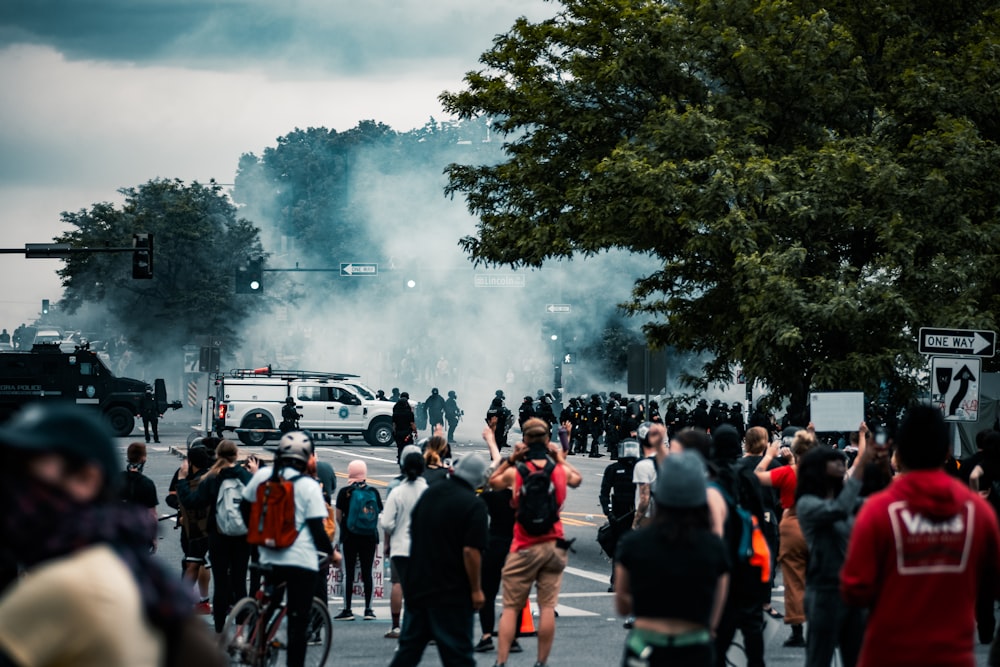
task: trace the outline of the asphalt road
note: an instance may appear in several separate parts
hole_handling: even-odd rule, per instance
[[[602,474],[610,460],[575,456],[570,459],[584,477],[583,486],[570,492],[563,515],[567,536],[576,540],[562,587],[555,644],[549,661],[551,665],[605,665],[620,664],[625,631],[613,608],[612,595],[607,592],[610,563],[596,544],[596,530],[603,522],[597,498]],[[391,625],[387,600],[374,602],[375,621],[338,622],[334,624],[334,644],[329,663],[362,666],[384,666],[390,662],[396,641],[382,638]],[[398,471],[395,462],[395,449],[372,447],[360,439],[346,443],[330,439],[317,442],[318,457],[334,465],[339,485],[345,483],[347,464],[359,458],[367,463],[370,483],[382,489]],[[161,423],[161,444],[151,444],[145,472],[156,483],[161,503],[160,516],[173,513],[163,502],[170,479],[180,460],[176,451],[183,451],[191,428],[181,422]],[[782,643],[790,632],[781,622],[768,619],[765,633],[767,665],[801,665],[804,661],[804,649],[783,648]],[[158,557],[180,568],[179,532],[173,529],[173,520],[161,521]],[[453,449],[456,456],[472,452],[489,453],[479,437],[479,426],[462,422],[457,433],[460,444]],[[514,666],[535,664],[535,640],[531,637],[520,640],[526,652],[512,655],[508,663]],[[129,442],[142,439],[140,423],[131,437],[119,439],[123,453]],[[423,664],[438,665],[440,661],[434,648],[429,646]],[[487,667],[494,663],[494,653],[477,654],[477,664]],[[779,586],[773,593],[773,607],[783,612],[782,590]],[[735,646],[728,655],[732,665],[746,664]],[[976,646],[978,665],[986,665],[987,647]],[[342,599],[333,598],[330,603],[331,614],[336,614],[342,608]]]

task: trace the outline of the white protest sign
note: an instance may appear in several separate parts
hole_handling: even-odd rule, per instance
[[[373,588],[372,586],[373,600],[382,600],[388,597],[385,593],[385,589],[388,584],[386,574],[383,546],[379,541],[376,550],[375,558],[372,566]],[[331,567],[327,583],[329,598],[344,598],[344,577],[343,562],[341,567]],[[352,592],[352,596],[364,600],[364,588],[361,571],[360,560],[356,566]]]
[[[816,392],[810,394],[810,416],[816,432],[847,432],[856,431],[864,419],[864,394],[860,392]]]

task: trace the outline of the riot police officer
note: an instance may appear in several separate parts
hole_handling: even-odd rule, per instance
[[[459,407],[457,403],[457,393],[452,390],[448,392],[448,398],[445,402],[444,412],[446,420],[448,424],[448,430],[447,439],[449,444],[454,443],[454,434],[458,424],[464,413]]]
[[[589,458],[598,458],[603,457],[599,450],[600,439],[603,434],[605,411],[599,394],[592,394],[591,401],[586,410],[587,433],[591,438]]]
[[[635,484],[633,480],[633,468],[640,454],[640,443],[631,432],[618,443],[617,460],[606,467],[602,480],[599,498],[602,510],[607,518],[610,528],[609,543],[601,545],[612,557],[611,593],[614,587],[614,555],[618,541],[631,529],[635,506]]]
[[[504,405],[499,391],[492,401],[486,415],[485,422],[493,429],[498,449],[506,446],[512,414]]]
[[[281,411],[282,420],[279,426],[280,433],[284,434],[291,431],[295,431],[299,430],[299,420],[301,416],[298,412],[293,398],[290,396],[285,399],[285,403]]]
[[[155,443],[159,443],[158,430],[158,420],[161,415],[158,403],[154,395],[152,387],[147,385],[144,393],[139,402],[139,415],[142,419],[146,442],[150,443],[150,427],[152,427],[153,439]]]
[[[522,403],[519,407],[518,414],[518,424],[522,429],[524,424],[528,419],[535,417],[534,403],[531,396],[526,395],[523,399]]]
[[[440,396],[438,388],[433,388],[430,395],[425,401],[423,405],[427,416],[427,427],[433,432],[435,426],[439,424],[443,426],[444,422],[445,400]]]
[[[610,456],[612,460],[618,459],[618,444],[624,438],[621,430],[624,413],[624,408],[618,403],[618,399],[613,393],[607,405],[605,420],[605,444]]]

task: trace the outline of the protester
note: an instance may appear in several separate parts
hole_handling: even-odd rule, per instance
[[[294,518],[296,526],[301,526],[292,544],[285,548],[259,547],[260,564],[272,567],[267,577],[270,584],[286,584],[287,632],[287,667],[300,667],[304,664],[308,630],[308,618],[318,578],[318,551],[329,555],[334,551],[323,525],[327,513],[319,483],[305,473],[313,450],[311,438],[303,431],[292,431],[282,436],[275,454],[274,467],[260,468],[248,482],[243,492],[244,510],[257,501],[257,489],[277,475],[282,479],[291,481],[294,492]]]
[[[806,649],[806,667],[829,667],[836,648],[840,650],[841,664],[845,667],[852,667],[856,664],[864,628],[862,610],[844,605],[839,596],[839,577],[858,504],[866,465],[875,460],[876,448],[866,445],[867,426],[860,426],[859,451],[851,474],[847,477],[845,457],[842,453],[821,445],[806,453],[799,462],[797,473],[796,510],[810,556],[806,576],[805,607],[810,623]]]
[[[206,566],[209,545],[208,524],[209,510],[207,506],[196,508],[183,505],[177,493],[177,488],[180,478],[180,467],[172,478],[168,491],[167,504],[178,510],[178,521],[181,528],[181,545],[184,556],[182,568],[185,578],[196,583],[200,597],[195,609],[202,614],[210,614],[209,591],[211,572]],[[194,441],[184,462],[189,466],[186,475],[191,490],[195,490],[212,464],[212,456],[205,444]]]
[[[617,552],[615,603],[618,614],[635,617],[626,642],[623,665],[711,667],[714,662],[712,635],[720,621],[726,596],[730,563],[723,540],[712,531],[707,495],[705,466],[696,452],[682,452],[665,457],[653,494],[656,510],[651,523],[624,536]]]
[[[784,643],[784,647],[805,647],[806,643],[803,631],[803,624],[806,620],[804,601],[806,568],[808,560],[808,549],[800,527],[795,509],[796,467],[798,460],[817,444],[815,434],[808,430],[795,430],[793,436],[786,436],[790,441],[790,451],[783,448],[784,441],[775,441],[770,444],[763,458],[757,465],[754,470],[762,486],[775,488],[779,490],[783,512],[779,527],[780,536],[778,562],[781,566],[784,586],[785,624],[791,626],[792,634]],[[791,465],[770,469],[770,463],[780,455],[793,457]]]
[[[558,510],[564,503],[568,487],[576,488],[583,482],[580,473],[568,463],[561,447],[550,442],[550,432],[546,421],[534,418],[527,421],[523,430],[524,442],[518,444],[513,454],[502,462],[489,480],[490,487],[496,489],[512,488],[516,517],[512,544],[502,573],[503,607],[499,630],[497,665],[504,666],[516,631],[517,621],[525,605],[532,585],[536,585],[539,613],[537,665],[545,666],[552,646],[555,633],[555,612],[562,575],[567,563],[568,548]],[[554,488],[554,505],[551,516],[529,518],[544,518],[543,530],[525,528],[525,511],[529,507],[520,493],[530,475],[548,475],[549,479],[544,489]],[[532,502],[531,510],[539,508]]]
[[[430,486],[446,479],[449,471],[448,462],[450,458],[450,448],[443,433],[443,428],[438,426],[434,430],[434,434],[421,442],[425,463],[425,468],[423,476]]]
[[[204,624],[191,616],[194,601],[187,586],[151,556],[149,546],[156,536],[156,524],[146,509],[119,502],[121,471],[115,443],[98,413],[76,405],[51,402],[26,406],[0,432],[0,541],[28,574],[10,585],[0,598],[0,665],[99,667],[152,667],[162,665],[221,665],[222,661]]]
[[[779,550],[779,523],[781,511],[780,496],[776,489],[762,486],[760,490],[764,513],[764,520],[761,526],[771,552],[771,584],[773,588]],[[769,443],[769,432],[764,426],[751,426],[746,432],[743,439],[744,455],[737,464],[740,468],[752,472],[763,458]],[[764,612],[777,621],[783,619],[783,614],[774,609],[769,598],[763,605]],[[781,465],[778,461],[772,460],[769,471]]]
[[[896,433],[896,454],[901,474],[883,491],[869,497],[857,516],[841,574],[840,590],[845,603],[870,609],[858,667],[916,666],[971,667],[976,664],[974,652],[976,597],[982,587],[995,599],[1000,592],[1000,534],[995,513],[986,501],[942,470],[950,446],[949,429],[940,411],[930,406],[911,407]]]
[[[400,585],[400,593],[405,597],[405,590],[401,586],[409,559],[411,541],[411,516],[414,506],[428,487],[426,480],[421,477],[424,467],[424,459],[415,447],[414,450],[404,454],[401,465],[404,480],[390,492],[387,498],[384,511],[380,515],[379,523],[386,536],[386,557],[391,559],[391,583]],[[392,626],[384,637],[397,640],[401,634],[400,611],[398,607],[392,611]]]
[[[241,498],[243,489],[258,469],[257,457],[250,456],[245,467],[237,464],[238,447],[234,441],[224,440],[218,445],[216,462],[207,470],[197,486],[193,490],[187,477],[189,470],[188,461],[182,462],[178,473],[177,494],[183,507],[195,510],[208,510],[207,529],[214,584],[212,607],[213,618],[216,632],[221,632],[230,607],[248,594],[246,583],[250,549],[246,539],[245,524],[241,533],[233,535],[226,534],[220,528],[217,505],[221,487],[226,480],[234,480],[235,498]],[[231,512],[239,512],[239,502],[227,508]]]
[[[646,422],[637,427],[637,435],[642,451],[640,457],[633,467],[633,481],[636,489],[634,518],[632,524],[633,530],[649,523],[652,518],[654,505],[651,501],[653,487],[657,478],[657,452],[664,443],[665,432],[652,423]]]
[[[126,468],[122,475],[120,498],[123,502],[134,504],[147,509],[154,521],[158,519],[157,511],[158,499],[155,483],[148,477],[143,472],[147,457],[146,444],[135,442],[129,445],[126,452]],[[151,550],[155,552],[157,547],[155,538],[151,544]]]
[[[453,474],[445,481],[428,487],[414,508],[411,520],[410,558],[403,572],[405,612],[398,648],[390,667],[407,667],[419,663],[426,645],[432,640],[436,643],[441,662],[447,667],[471,667],[475,665],[473,649],[473,613],[483,606],[484,596],[481,587],[481,555],[487,544],[487,507],[476,499],[476,491],[484,482],[487,463],[481,456],[471,454],[462,457],[457,463]]]
[[[359,564],[365,598],[364,620],[376,620],[371,605],[373,590],[373,579],[372,570],[379,540],[378,515],[383,511],[383,502],[377,490],[367,484],[367,466],[363,460],[353,460],[348,465],[348,485],[339,492],[335,506],[339,538],[343,552],[345,577],[344,594],[344,609],[333,618],[339,621],[355,621],[352,609],[353,584],[355,577],[355,569]]]

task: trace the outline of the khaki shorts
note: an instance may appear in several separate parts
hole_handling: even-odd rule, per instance
[[[502,573],[503,608],[523,609],[531,590],[532,584],[537,583],[537,599],[539,607],[553,608],[557,605],[563,572],[567,564],[567,551],[557,547],[555,541],[547,541],[508,554]]]

